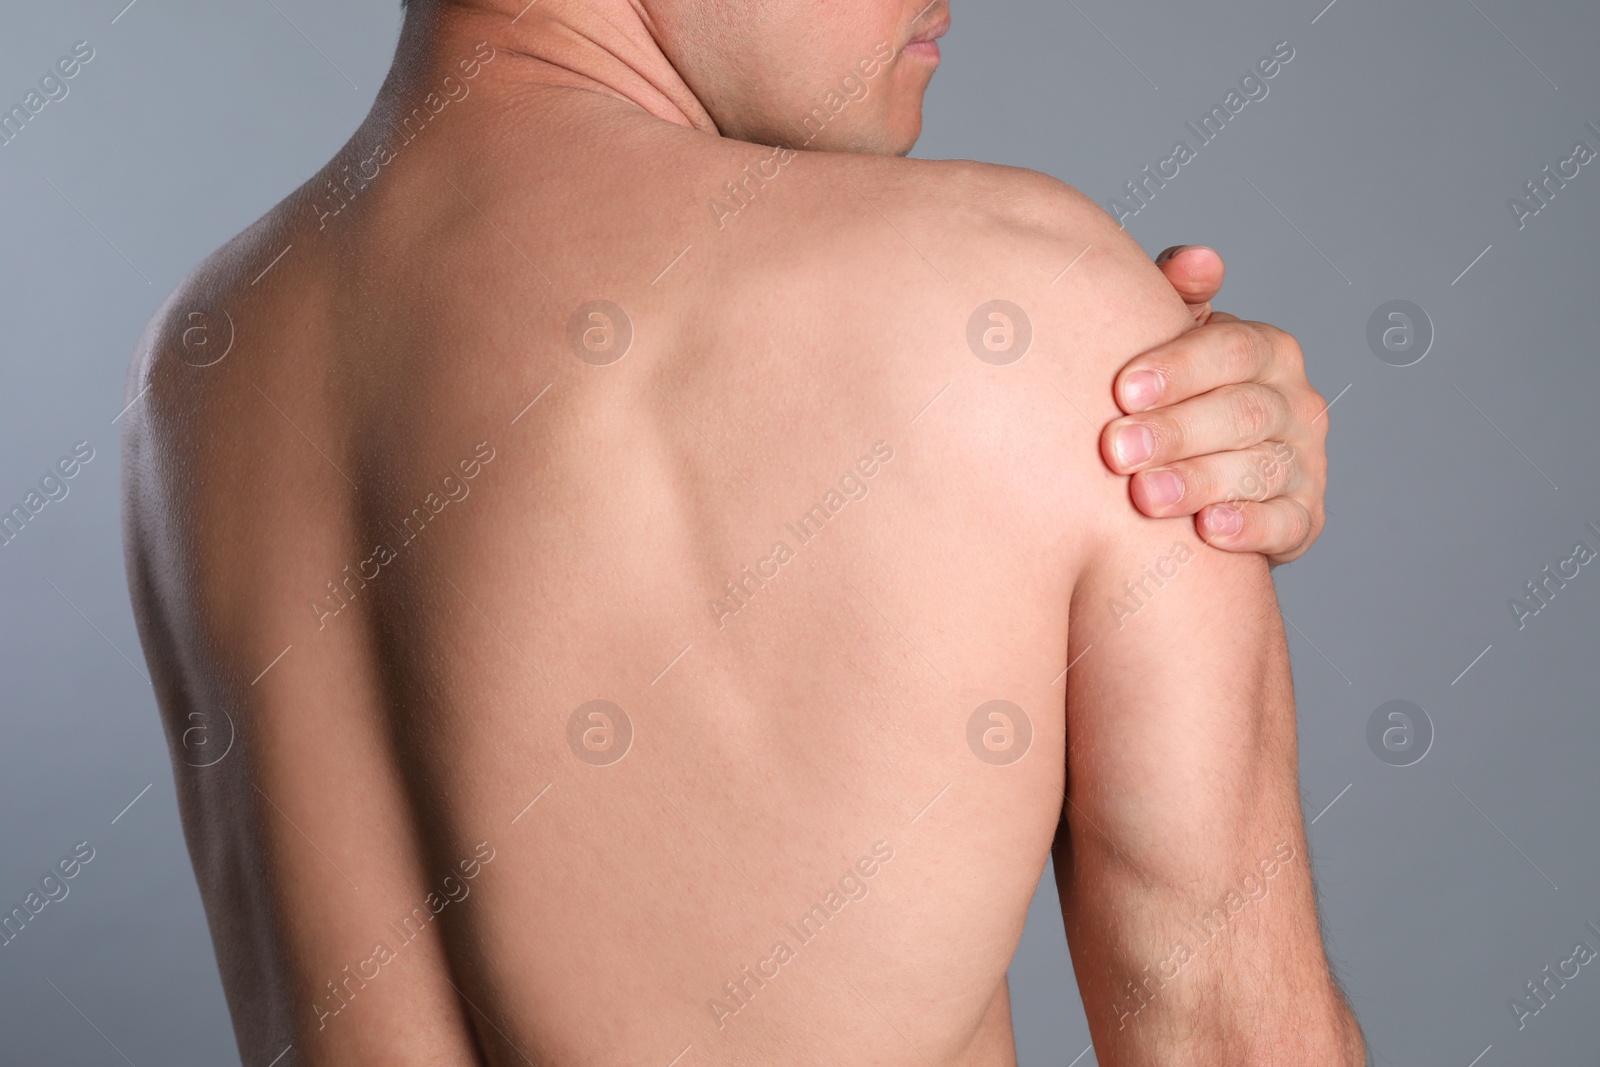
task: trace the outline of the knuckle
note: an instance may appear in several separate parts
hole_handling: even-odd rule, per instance
[[[1152,433],[1154,440],[1154,452],[1150,462],[1155,463],[1171,457],[1184,455],[1185,444],[1189,436],[1183,418],[1172,414],[1158,411],[1144,414],[1140,420]]]
[[[1190,504],[1191,508],[1215,501],[1219,493],[1219,478],[1214,466],[1206,462],[1186,461],[1169,464],[1167,468],[1179,477],[1183,490],[1182,502]]]
[[[1228,539],[1228,549],[1235,551],[1267,551],[1271,549],[1269,533],[1258,504],[1249,501],[1229,500],[1225,505],[1237,513],[1239,520],[1238,530]]]
[[[1136,372],[1145,372],[1154,375],[1159,392],[1158,395],[1163,398],[1160,402],[1165,403],[1165,398],[1171,395],[1171,390],[1178,373],[1178,363],[1183,358],[1181,354],[1167,350],[1163,350],[1157,354],[1150,355],[1129,365],[1125,378]]]
[[[1270,539],[1271,528],[1260,503],[1255,501],[1241,500],[1232,503],[1241,517],[1240,538],[1255,544],[1261,544]]]
[[[1279,494],[1285,491],[1293,479],[1295,469],[1292,461],[1286,461],[1274,450],[1262,450],[1258,460],[1258,468],[1270,489]]]
[[[1278,364],[1283,368],[1299,377],[1304,375],[1305,362],[1303,348],[1294,336],[1280,329],[1273,328],[1272,338],[1274,355]]]
[[[1263,450],[1254,450],[1245,454],[1242,469],[1233,480],[1224,498],[1228,502],[1247,500],[1257,501],[1268,499],[1280,493],[1286,472],[1282,464]]]
[[[1325,433],[1327,421],[1331,414],[1331,410],[1325,396],[1313,387],[1307,386],[1294,391],[1291,402],[1291,409],[1295,419],[1309,430]]]
[[[1243,388],[1236,391],[1230,399],[1230,415],[1237,432],[1252,439],[1258,440],[1276,425],[1278,409],[1271,398],[1276,395],[1270,390],[1255,388]]]
[[[1299,550],[1310,540],[1313,528],[1312,519],[1308,510],[1296,502],[1291,502],[1285,510],[1287,514],[1283,532],[1283,540],[1290,550]]]
[[[1319,486],[1325,486],[1328,480],[1329,468],[1329,462],[1325,451],[1319,450],[1310,457],[1310,462],[1300,464],[1302,471]]]
[[[1327,484],[1328,466],[1325,453],[1315,451],[1302,456],[1296,456],[1291,467],[1292,481],[1288,484],[1297,491],[1297,495],[1320,503],[1324,496]]]
[[[1225,324],[1227,328],[1219,335],[1219,348],[1224,368],[1231,381],[1244,381],[1252,377],[1259,364],[1263,339],[1252,324],[1243,321]]]
[[[1272,350],[1276,359],[1292,359],[1301,355],[1301,347],[1296,337],[1288,331],[1270,323],[1257,321],[1250,324],[1258,329]]]
[[[1141,353],[1126,363],[1117,373],[1116,380],[1118,387],[1134,374],[1143,372],[1155,374],[1164,387],[1171,379],[1173,361],[1182,357],[1175,350],[1174,342],[1167,343]]]

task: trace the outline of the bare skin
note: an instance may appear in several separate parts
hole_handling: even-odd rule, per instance
[[[915,138],[941,9],[889,2],[806,23],[810,5],[771,4],[744,52],[692,4],[479,4],[413,10],[395,70],[366,126],[328,169],[198,268],[150,326],[133,366],[125,457],[130,584],[169,735],[185,826],[245,1064],[863,1064],[1012,1065],[1007,969],[1044,862],[1054,855],[1071,946],[1101,1065],[1361,1063],[1359,1037],[1323,957],[1297,798],[1292,689],[1266,558],[1206,546],[1188,510],[1148,519],[1126,477],[1106,469],[1134,356],[1169,371],[1164,402],[1211,395],[1183,353],[1199,314],[1104,214],[1065,185],[1021,170],[896,158]],[[1285,558],[1304,548],[1273,507],[1320,512],[1320,443],[1296,377],[1269,358],[1283,343],[1249,325],[1261,376],[1294,397],[1258,439],[1314,440],[1244,512]],[[732,214],[724,185],[773,160],[774,124],[852,66],[870,88],[814,138]],[[1164,449],[1143,465],[1204,464],[1169,408]],[[742,96],[720,53],[794,78]],[[1023,308],[1033,336],[1022,353],[1010,318],[973,314],[995,298]],[[393,145],[343,202],[327,187]],[[1202,437],[1225,463],[1236,442],[1214,413]],[[761,49],[774,40],[818,57],[809,72]],[[864,76],[880,40],[892,56]]]

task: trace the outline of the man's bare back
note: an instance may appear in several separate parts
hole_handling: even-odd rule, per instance
[[[1180,299],[1114,223],[1070,189],[1027,171],[760,147],[662,121],[616,96],[572,86],[466,17],[441,28],[437,67],[408,75],[446,103],[376,112],[338,160],[192,275],[145,336],[130,390],[149,389],[128,437],[130,573],[174,754],[186,826],[246,1062],[398,1064],[1013,1063],[1005,972],[1052,845],[1091,1024],[1133,1051],[1180,1026],[1183,1007],[1209,994],[1214,958],[1152,988],[1139,969],[1171,955],[1167,897],[1207,901],[1276,853],[1269,893],[1236,920],[1234,949],[1293,935],[1299,948],[1262,961],[1259,981],[1305,980],[1301,1033],[1338,1033],[1320,963],[1293,781],[1293,722],[1284,651],[1263,562],[1206,548],[1183,521],[1143,519],[1097,455],[1117,367],[1193,324]],[[219,762],[185,758],[186,729],[225,714],[238,738]],[[1189,774],[1254,782],[1158,805]],[[1151,919],[1103,938],[1102,892]],[[1221,704],[1238,731],[1218,738],[1186,724]],[[1224,634],[1194,632],[1219,603],[1239,608]],[[1228,844],[1183,855],[1172,847],[1210,833]],[[1152,665],[1157,649],[1205,664]]]

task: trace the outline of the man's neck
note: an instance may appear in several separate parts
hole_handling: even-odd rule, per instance
[[[715,134],[717,125],[659,47],[648,15],[635,0],[438,0],[414,0],[403,29],[396,62],[382,92],[408,96],[485,41],[499,53],[523,57],[524,79],[530,86],[564,86],[599,92],[632,103],[658,119]]]

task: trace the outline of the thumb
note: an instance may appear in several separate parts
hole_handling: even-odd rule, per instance
[[[1209,247],[1180,245],[1169,248],[1156,257],[1155,263],[1186,304],[1193,306],[1206,304],[1216,296],[1222,286],[1225,275],[1225,265],[1220,255]]]

